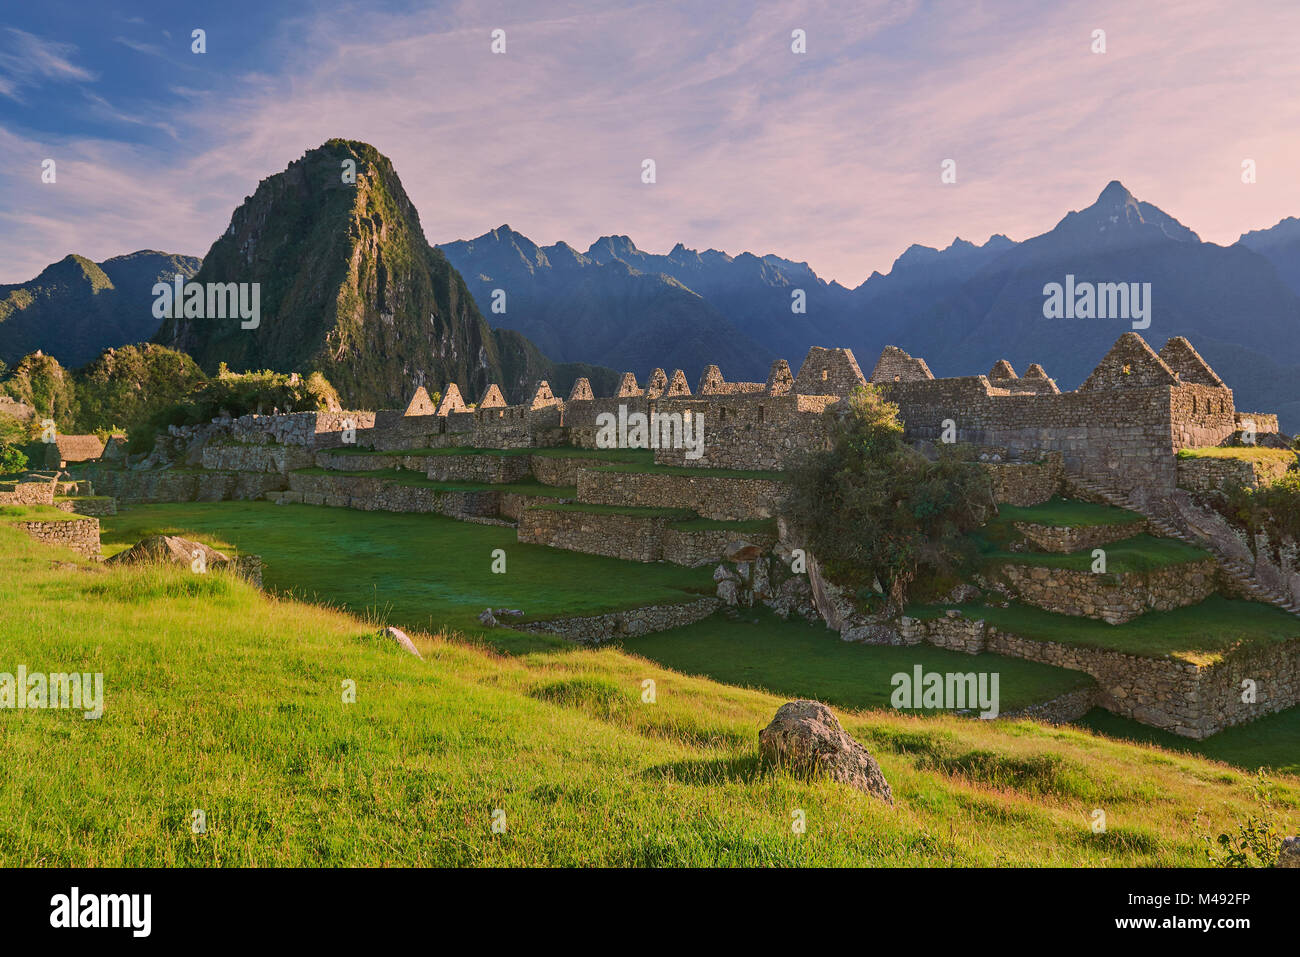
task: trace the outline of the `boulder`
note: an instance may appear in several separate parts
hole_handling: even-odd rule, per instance
[[[130,565],[155,563],[172,564],[192,567],[195,560],[202,554],[205,567],[209,570],[233,564],[228,556],[204,544],[177,536],[155,535],[142,540],[128,549],[108,559],[108,563]]]
[[[786,768],[798,774],[809,776],[823,776],[851,786],[892,805],[892,791],[876,761],[860,744],[845,732],[830,709],[822,703],[809,700],[796,700],[782,705],[770,724],[759,733],[761,755],[765,763]]]
[[[724,551],[724,556],[727,561],[737,563],[753,561],[763,555],[763,548],[742,540],[729,542]]]
[[[720,582],[725,580],[734,581],[738,580],[738,577],[732,569],[725,565],[719,565],[715,570],[713,574],[713,581]]]
[[[384,636],[394,641],[404,650],[422,660],[422,656],[406,633],[396,627],[388,626],[382,631]]]
[[[1282,868],[1300,868],[1300,836],[1291,836],[1284,839],[1276,866]]]
[[[736,606],[739,601],[739,591],[737,583],[732,580],[724,580],[718,584],[716,596],[729,606]]]

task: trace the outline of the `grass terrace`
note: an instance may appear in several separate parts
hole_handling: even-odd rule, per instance
[[[1234,459],[1252,462],[1282,462],[1293,464],[1300,460],[1300,454],[1293,450],[1261,447],[1245,447],[1229,446],[1227,447],[1207,447],[1185,448],[1177,452],[1177,457],[1181,459],[1206,458],[1223,459]]]
[[[574,458],[598,460],[613,463],[653,465],[653,451],[640,449],[587,449],[569,446],[500,449],[465,447],[428,448],[383,452],[363,448],[347,447],[322,450],[334,455],[355,456],[454,456],[487,455],[510,457],[523,455],[553,458]]]
[[[476,618],[485,607],[522,609],[526,620],[597,614],[650,604],[691,601],[714,590],[710,569],[660,563],[642,564],[518,542],[515,528],[462,522],[434,514],[374,512],[296,504],[276,506],[266,501],[140,505],[100,520],[105,555],[113,555],[151,534],[173,534],[196,539],[220,550],[259,554],[265,563],[264,582],[268,589],[340,606],[387,623],[430,632],[450,630],[490,640],[507,651],[564,645],[563,640],[500,629],[485,629]],[[506,574],[491,572],[494,549],[507,553]]]
[[[410,470],[392,469],[365,471],[343,471],[311,467],[297,470],[292,474],[378,479],[398,485],[420,487],[450,492],[467,492],[496,491],[555,499],[564,498],[576,498],[577,488],[550,486],[535,482],[497,483],[484,483],[453,481],[445,482],[431,480],[421,473]]]
[[[39,505],[5,505],[0,507],[0,520],[8,523],[28,521],[70,521],[83,519],[87,516],[66,512],[53,506]]]
[[[676,671],[709,677],[726,684],[761,690],[788,697],[810,697],[838,707],[857,709],[889,709],[893,674],[911,674],[918,664],[928,673],[999,673],[1000,710],[1011,711],[1092,685],[1095,681],[1086,673],[990,654],[973,656],[923,645],[908,647],[873,646],[847,642],[821,624],[780,618],[766,608],[746,609],[743,621],[719,615],[685,627],[626,640],[621,647]]]
[[[1031,523],[1054,527],[1092,527],[1108,525],[1140,524],[1145,520],[1144,515],[1127,509],[1077,500],[1055,497],[1048,501],[1037,505],[1025,507],[1009,505],[999,505],[997,517],[987,524],[991,526],[1010,526],[1016,522]]]
[[[1034,607],[1013,603],[1005,608],[977,604],[913,606],[906,611],[908,616],[924,619],[941,617],[948,608],[957,608],[967,618],[984,620],[1002,631],[1023,637],[1083,647],[1103,648],[1148,657],[1169,656],[1200,665],[1220,661],[1224,652],[1241,645],[1281,642],[1300,637],[1300,618],[1268,604],[1212,596],[1199,604],[1168,611],[1151,611],[1121,625],[1111,625],[1098,620],[1054,614]]]
[[[1173,565],[1210,560],[1214,557],[1205,550],[1178,540],[1140,535],[1105,545],[1106,569],[1108,574],[1148,572]],[[1094,561],[1092,550],[1087,549],[1067,554],[1028,551],[1018,552],[990,548],[981,551],[980,562],[986,566],[1006,564],[1025,565],[1084,571],[1090,571]]]
[[[1079,725],[1109,737],[1146,744],[1173,752],[1196,755],[1249,769],[1266,768],[1289,774],[1300,775],[1300,706],[1262,717],[1248,723],[1228,728],[1206,739],[1195,741],[1121,717],[1099,708],[1092,710],[1079,721]]]

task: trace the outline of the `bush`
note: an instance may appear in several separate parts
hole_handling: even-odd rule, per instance
[[[6,475],[24,471],[28,464],[28,457],[19,448],[9,445],[0,445],[0,475]]]
[[[230,373],[223,363],[216,377],[201,382],[181,401],[172,403],[151,415],[143,426],[132,432],[128,446],[129,453],[146,452],[153,448],[156,434],[172,426],[204,424],[223,414],[236,417],[247,414],[341,409],[337,393],[321,373],[314,372],[304,378],[296,373],[288,374],[269,371]]]
[[[995,512],[990,479],[955,447],[942,448],[938,460],[932,462],[904,442],[897,406],[885,401],[877,388],[867,385],[831,407],[825,413],[831,448],[812,454],[791,472],[791,490],[784,507],[789,520],[806,536],[811,549],[836,581],[853,589],[870,605],[893,614],[905,603],[907,590],[921,567],[943,575],[970,562],[975,548],[965,533],[979,526]]]
[[[1235,484],[1225,489],[1220,509],[1228,519],[1254,535],[1262,530],[1278,543],[1286,537],[1300,542],[1300,471],[1293,469],[1269,485],[1254,489]]]

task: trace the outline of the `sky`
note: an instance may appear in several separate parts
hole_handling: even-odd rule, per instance
[[[980,243],[996,232],[1021,240],[1051,229],[1068,211],[1089,206],[1112,178],[1215,243],[1300,213],[1300,5],[1293,0],[1159,0],[1085,3],[1002,0],[806,2],[423,2],[388,0],[157,2],[9,1],[0,31],[0,283],[23,282],[70,252],[101,260],[143,248],[202,256],[258,182],[332,136],[366,140],[391,158],[432,243],[471,238],[506,223],[543,245],[562,240],[583,251],[601,235],[625,234],[650,253],[686,247],[775,255],[810,264],[823,278],[855,287],[914,243],[944,247],[957,236]],[[192,52],[194,29],[205,30],[206,53]],[[504,30],[505,53],[492,52],[492,31]],[[655,160],[655,183],[641,181],[645,159]],[[942,182],[944,161],[953,160],[957,182]],[[794,30],[806,35],[806,53],[792,51]],[[1245,160],[1254,161],[1256,182],[1241,181]],[[55,160],[55,182],[41,180],[47,159]]]

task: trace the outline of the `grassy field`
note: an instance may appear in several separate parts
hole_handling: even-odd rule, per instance
[[[1111,737],[1156,745],[1166,749],[1197,755],[1251,769],[1262,767],[1300,776],[1300,707],[1295,707],[1248,723],[1226,729],[1205,740],[1195,741],[1118,716],[1099,708],[1088,713],[1078,724]]]
[[[1094,684],[1092,678],[1084,673],[996,655],[972,656],[927,646],[901,647],[874,646],[845,642],[821,623],[810,624],[800,620],[784,621],[766,609],[749,609],[740,621],[720,615],[689,626],[627,640],[624,648],[680,672],[706,676],[727,684],[762,690],[789,697],[810,697],[837,706],[861,710],[889,708],[893,674],[910,673],[916,664],[931,673],[999,673],[1000,710],[1010,711]]]
[[[5,659],[36,671],[86,671],[104,674],[104,716],[94,721],[65,710],[0,710],[5,776],[0,792],[0,864],[8,866],[505,865],[1179,866],[1199,863],[1196,815],[1212,833],[1232,829],[1254,809],[1244,772],[1193,756],[1110,740],[1074,729],[880,712],[839,712],[846,729],[876,755],[896,797],[892,808],[841,785],[805,781],[759,766],[756,738],[784,698],[681,674],[615,648],[502,656],[487,648],[417,635],[423,662],[371,636],[374,627],[335,610],[267,598],[240,580],[176,568],[58,570],[52,559],[75,560],[0,524],[0,625]],[[1283,775],[1274,782],[1283,833],[1294,833],[1300,810],[1300,779]],[[362,545],[364,535],[335,546],[329,526],[317,526],[316,551]],[[1107,830],[1093,834],[1088,818],[1097,807],[1106,812]],[[373,575],[367,551],[353,557],[359,578]],[[303,510],[305,521],[346,514],[341,510]],[[206,834],[191,831],[196,808],[206,813]],[[794,812],[806,814],[807,833],[792,833]],[[647,679],[656,683],[653,704],[642,696]],[[418,537],[418,515],[399,520]],[[348,682],[355,684],[355,703],[342,699]]]
[[[959,608],[968,618],[983,619],[1002,630],[1020,636],[1081,646],[1105,648],[1152,657],[1168,655],[1195,663],[1207,663],[1221,659],[1222,653],[1238,645],[1283,641],[1300,637],[1300,618],[1270,605],[1213,595],[1201,603],[1169,611],[1151,611],[1121,625],[1111,625],[1098,620],[1060,615],[1025,605],[1011,604],[1008,608],[980,605],[938,605],[909,607],[907,614],[919,618],[940,617],[947,608]]]
[[[476,617],[485,607],[521,609],[529,619],[592,614],[658,602],[687,601],[714,590],[709,569],[692,569],[664,563],[641,564],[517,542],[515,528],[455,521],[438,515],[377,512],[303,505],[273,505],[264,501],[138,505],[100,521],[105,554],[119,552],[149,534],[182,534],[218,548],[261,555],[265,563],[264,580],[268,588],[342,606],[400,626],[435,632],[448,629],[490,639],[504,649],[517,650],[550,646],[561,640],[480,626]],[[493,550],[506,552],[506,574],[492,573]]]
[[[1106,525],[1136,524],[1146,520],[1140,513],[1117,507],[1055,497],[1047,502],[1027,507],[1004,505],[998,506],[998,514],[991,524],[1008,525],[1014,522],[1032,523],[1055,527],[1092,527]]]
[[[1112,574],[1143,572],[1178,564],[1211,560],[1212,556],[1205,550],[1178,540],[1141,535],[1104,545],[1106,572]],[[1084,571],[1090,571],[1095,560],[1091,548],[1067,554],[1029,551],[1016,552],[992,549],[981,554],[981,561],[986,565],[1010,564],[1028,565]]]

